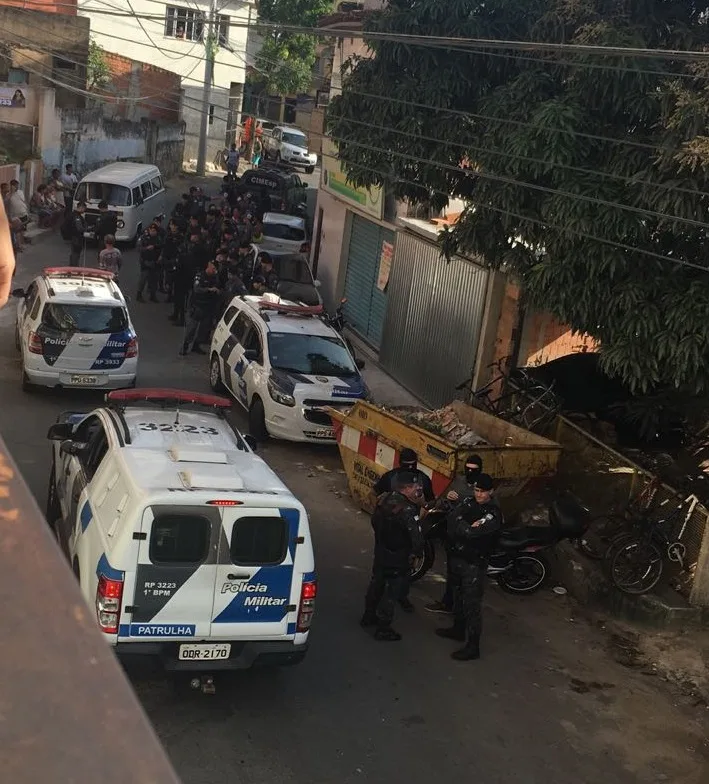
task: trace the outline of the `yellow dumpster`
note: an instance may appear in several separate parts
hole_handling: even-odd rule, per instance
[[[407,446],[417,453],[420,469],[429,475],[437,496],[444,492],[456,474],[463,471],[466,455],[474,453],[481,455],[485,471],[493,476],[498,483],[498,495],[510,495],[520,492],[531,479],[555,474],[561,448],[559,444],[457,400],[446,408],[454,413],[458,421],[482,438],[482,444],[459,446],[405,418],[406,413],[387,410],[359,400],[353,407],[347,410],[327,409],[332,420],[351,495],[364,510],[371,512],[373,507],[371,489],[381,475],[399,464],[399,452]]]

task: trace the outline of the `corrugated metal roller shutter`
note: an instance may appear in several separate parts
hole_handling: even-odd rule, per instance
[[[397,238],[394,262],[388,288],[388,309],[380,355],[381,364],[397,380],[429,405],[436,407],[450,402],[459,383],[471,377],[477,350],[484,309],[488,271],[457,256],[448,263],[442,259],[438,247],[401,231]]]
[[[348,324],[358,333],[374,346],[380,346],[387,305],[387,294],[379,290],[377,283],[383,242],[395,243],[395,234],[358,215],[354,215],[349,246],[344,295],[348,300],[345,306],[345,314]]]

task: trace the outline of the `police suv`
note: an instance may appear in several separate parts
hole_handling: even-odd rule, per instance
[[[305,656],[317,587],[308,518],[304,507],[252,449],[253,440],[233,429],[224,416],[231,402],[221,397],[167,389],[137,389],[110,392],[104,406],[89,413],[67,412],[49,430],[53,453],[46,516],[80,583],[82,592],[106,640],[120,654],[156,655],[169,670],[215,670],[247,668],[255,664],[294,664]]]
[[[325,407],[349,407],[366,395],[366,388],[354,359],[338,333],[320,318],[323,306],[303,306],[281,299],[275,293],[234,298],[214,332],[210,354],[210,384],[216,393],[226,388],[248,410],[251,433],[257,438],[273,437],[302,442],[326,442],[334,440],[333,425]]]
[[[21,299],[17,310],[16,331],[16,345],[22,356],[22,387],[27,391],[33,386],[55,387],[59,386],[113,389],[135,386],[138,361],[138,340],[122,293],[109,271],[77,267],[51,267],[46,269],[25,289],[14,289],[13,294]]]

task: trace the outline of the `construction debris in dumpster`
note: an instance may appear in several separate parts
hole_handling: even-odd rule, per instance
[[[432,411],[426,410],[402,411],[398,412],[402,418],[439,436],[458,447],[473,447],[489,443],[466,425],[462,423],[455,412],[449,405],[440,409]]]

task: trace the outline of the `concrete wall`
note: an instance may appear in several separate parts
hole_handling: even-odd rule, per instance
[[[230,97],[230,89],[215,87],[211,90],[210,103],[214,108],[212,122],[208,127],[207,162],[211,163],[218,151],[224,149],[228,125]],[[186,84],[184,88],[184,101],[182,111],[182,116],[186,126],[184,160],[188,161],[197,159],[201,118],[202,87],[197,88]]]
[[[315,212],[315,223],[317,228],[319,210],[323,209],[323,216],[320,228],[320,243],[317,270],[317,277],[321,282],[321,293],[327,309],[332,309],[339,300],[341,293],[339,280],[341,260],[343,255],[343,246],[344,232],[347,216],[347,210],[346,205],[321,188],[318,193],[318,199]],[[312,242],[313,254],[315,251],[316,239],[314,236]]]

